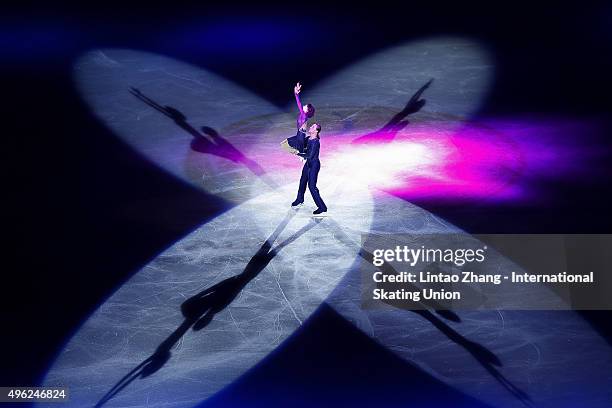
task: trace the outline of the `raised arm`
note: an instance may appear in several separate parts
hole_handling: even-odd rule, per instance
[[[303,107],[299,97],[299,93],[301,92],[301,87],[302,85],[298,82],[294,88],[294,93],[296,100],[297,105],[299,110],[301,114],[304,114]]]

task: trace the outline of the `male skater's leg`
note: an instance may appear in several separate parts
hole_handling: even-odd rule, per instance
[[[306,162],[303,167],[301,176],[299,184],[298,192],[296,200],[292,204],[292,206],[298,206],[304,202],[304,196],[309,178],[309,167]]]
[[[318,189],[316,185],[320,168],[320,163],[317,161],[310,165],[308,177],[308,185],[310,192],[317,207],[317,209],[323,212],[327,211],[327,208],[321,197]]]

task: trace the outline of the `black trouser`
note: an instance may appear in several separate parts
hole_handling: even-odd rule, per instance
[[[304,164],[300,180],[296,202],[303,202],[307,184],[313,198],[318,209],[327,210],[327,208],[321,197],[318,189],[316,186],[318,175],[320,168],[320,160],[315,160],[311,161],[308,161]]]

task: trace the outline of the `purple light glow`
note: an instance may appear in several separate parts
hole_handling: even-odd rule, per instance
[[[358,188],[368,185],[373,193],[384,191],[407,200],[447,200],[532,201],[545,198],[546,192],[541,183],[580,178],[593,172],[587,172],[590,161],[598,157],[599,151],[588,140],[590,125],[580,122],[564,120],[485,120],[460,124],[442,121],[412,124],[390,135],[388,130],[370,133],[337,133],[329,132],[322,136],[322,169],[320,177],[323,189],[326,185],[351,184]],[[270,151],[261,151],[256,145],[249,154],[257,160],[265,155],[267,163],[272,163],[264,170],[270,174],[281,173],[291,180],[300,165],[293,157],[280,152],[270,161]]]

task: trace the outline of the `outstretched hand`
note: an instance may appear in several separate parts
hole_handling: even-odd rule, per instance
[[[294,92],[295,94],[299,94],[301,90],[302,85],[298,82],[294,88]]]

